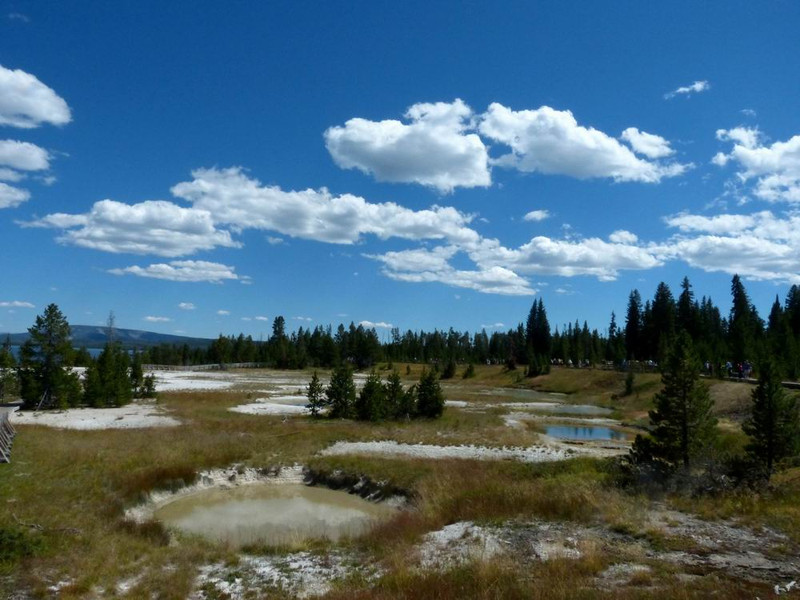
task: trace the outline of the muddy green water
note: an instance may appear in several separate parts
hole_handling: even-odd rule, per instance
[[[154,517],[170,527],[239,547],[252,544],[284,545],[310,539],[329,539],[335,541],[343,537],[355,536],[365,532],[376,522],[396,514],[396,509],[367,501],[355,495],[323,488],[300,485],[282,485],[256,484],[227,489],[204,490],[166,504],[155,512]]]

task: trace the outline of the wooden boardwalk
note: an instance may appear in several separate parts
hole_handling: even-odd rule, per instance
[[[11,459],[11,449],[16,432],[9,419],[9,415],[17,408],[4,407],[0,406],[0,463],[10,463]]]

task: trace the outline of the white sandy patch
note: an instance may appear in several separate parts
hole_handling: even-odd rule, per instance
[[[466,407],[470,404],[468,402],[459,400],[446,400],[445,402],[445,406],[447,407],[451,407],[462,408]]]
[[[503,415],[503,420],[508,427],[521,429],[525,427],[524,423],[512,415]]]
[[[363,454],[394,456],[406,456],[414,458],[445,459],[452,458],[486,460],[515,460],[532,463],[563,460],[584,451],[583,449],[559,448],[544,446],[495,448],[471,445],[453,446],[442,446],[419,444],[405,444],[394,441],[375,441],[373,442],[337,442],[324,450],[319,454],[330,456],[334,455]]]
[[[420,563],[421,568],[447,568],[473,560],[487,560],[502,553],[504,549],[502,544],[502,540],[490,530],[476,525],[470,522],[459,522],[446,526],[440,530],[431,532],[425,535],[422,543],[418,548]]]
[[[535,410],[538,409],[545,410],[558,408],[564,406],[564,403],[548,402],[504,402],[496,405],[496,406],[517,408],[518,409],[531,409]]]
[[[255,401],[258,402],[264,402],[277,404],[296,405],[304,405],[308,403],[308,398],[304,395],[277,395],[275,396],[269,396],[265,398],[260,398]]]
[[[201,589],[210,586],[223,597],[237,600],[254,597],[260,597],[266,587],[279,590],[294,598],[304,598],[322,595],[330,591],[333,581],[356,573],[369,581],[374,579],[380,575],[378,568],[333,549],[323,555],[317,555],[306,552],[297,552],[279,556],[240,556],[238,563],[232,567],[221,562],[201,568],[195,587]],[[199,591],[189,597],[198,600],[207,598],[204,592]]]
[[[187,391],[208,390],[214,390],[229,389],[235,385],[235,381],[230,380],[228,375],[205,372],[201,373],[189,371],[156,371],[149,373],[156,376],[156,392],[163,392]]]
[[[296,405],[281,403],[273,403],[259,402],[235,406],[229,409],[229,411],[243,414],[256,415],[301,415],[308,414],[309,410],[303,405]]]
[[[125,517],[136,522],[143,522],[151,519],[155,511],[162,506],[174,500],[205,490],[213,488],[227,489],[244,485],[261,484],[303,484],[305,476],[304,466],[299,465],[268,470],[232,467],[225,469],[216,469],[200,472],[195,483],[173,492],[169,491],[155,491],[150,493],[145,502],[126,510]]]
[[[79,430],[126,429],[158,427],[168,427],[180,425],[180,421],[172,417],[165,415],[162,409],[152,404],[144,404],[135,403],[119,408],[77,408],[60,411],[51,410],[38,412],[30,411],[17,411],[10,416],[13,425],[42,425],[55,428]]]

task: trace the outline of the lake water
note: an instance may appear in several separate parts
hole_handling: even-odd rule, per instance
[[[388,506],[369,502],[357,496],[324,488],[301,485],[275,485],[263,484],[236,487],[231,489],[208,489],[176,500],[156,510],[154,517],[169,526],[188,533],[197,534],[216,541],[225,542],[237,547],[253,544],[281,545],[294,543],[307,539],[329,539],[335,541],[341,538],[362,534],[378,521],[396,514],[396,510]]]
[[[627,434],[608,427],[597,426],[548,425],[546,428],[546,434],[554,438],[573,440],[605,440],[624,441],[628,438]]]

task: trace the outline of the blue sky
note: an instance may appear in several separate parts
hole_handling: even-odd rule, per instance
[[[202,336],[243,333],[268,336],[274,316],[284,314],[290,327],[356,321],[407,329],[509,327],[524,319],[534,298],[543,297],[552,325],[580,319],[604,330],[613,309],[622,323],[628,292],[635,287],[648,299],[663,280],[677,293],[684,274],[727,313],[731,274],[740,273],[761,314],[800,277],[800,34],[800,5],[794,2],[495,2],[489,3],[377,2],[0,2],[0,238],[3,242],[0,331],[23,331],[49,302],[57,302],[73,324],[102,324],[112,310],[120,327]]]

